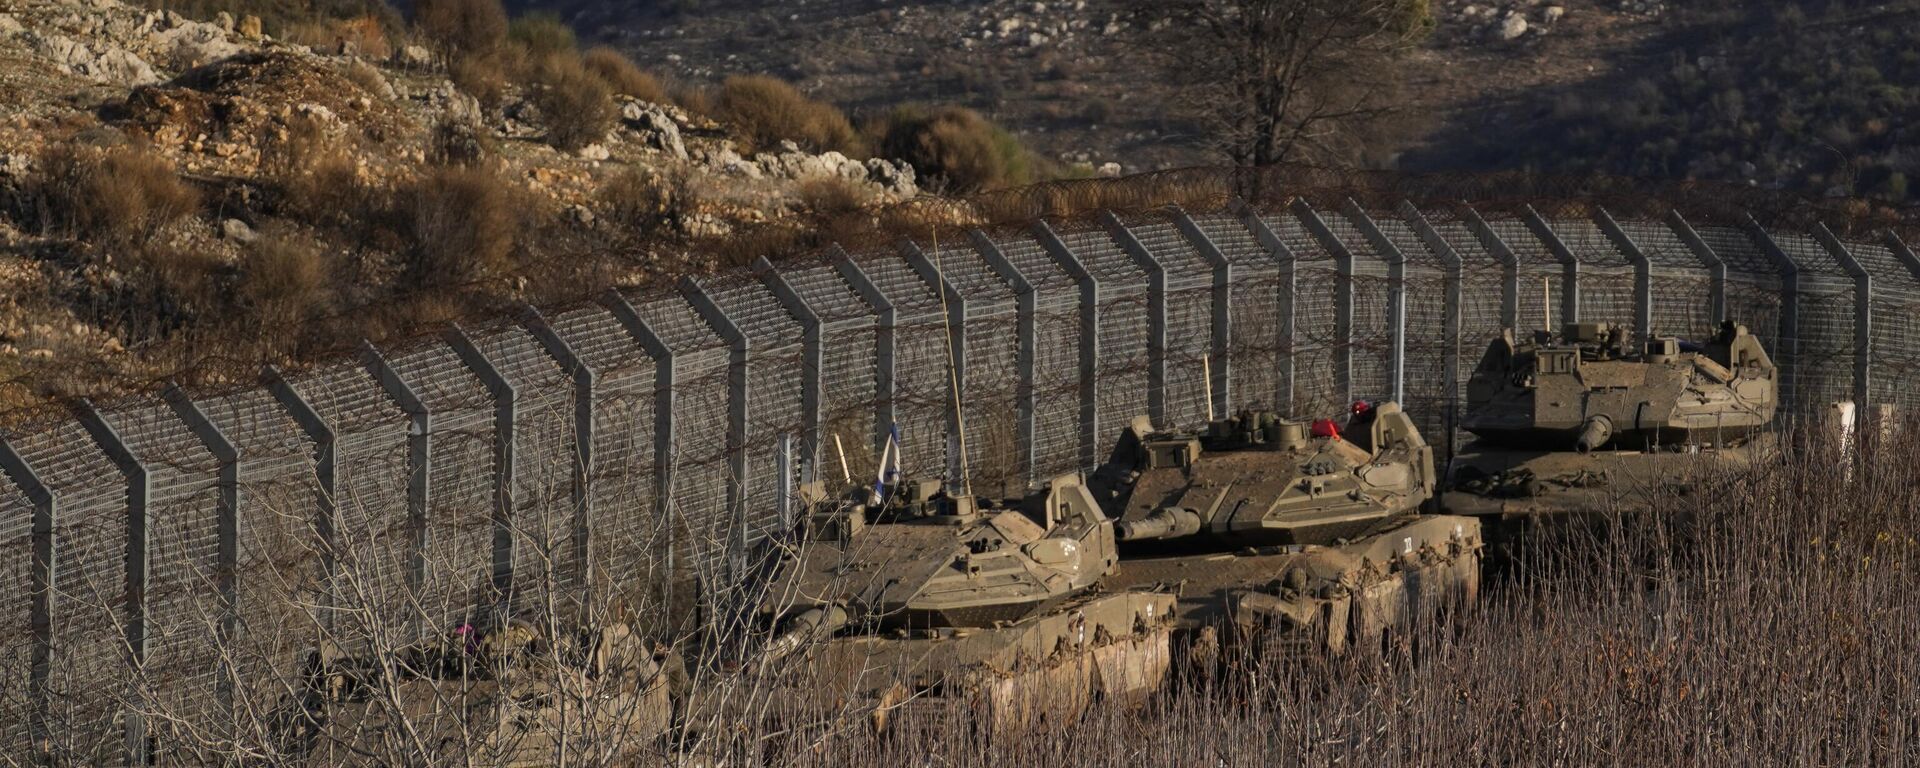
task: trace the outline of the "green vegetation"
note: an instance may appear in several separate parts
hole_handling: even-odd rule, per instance
[[[871,131],[876,137],[882,155],[909,161],[922,176],[952,193],[969,193],[986,189],[1025,184],[1033,180],[1033,163],[1029,153],[1013,136],[972,110],[956,107],[947,107],[931,110],[906,106],[895,110]]]

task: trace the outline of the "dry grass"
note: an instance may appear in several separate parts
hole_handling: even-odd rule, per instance
[[[480,57],[499,49],[507,38],[509,23],[507,15],[499,0],[418,0],[413,5],[414,24],[419,34],[437,46],[449,60]]]
[[[104,149],[62,144],[53,146],[41,159],[42,172],[35,195],[40,220],[47,229],[114,247],[131,248],[147,246],[163,228],[198,210],[202,198],[196,189],[182,180],[168,162],[140,146],[124,146]]]
[[[506,276],[523,227],[523,208],[497,174],[485,168],[443,167],[428,174],[403,195],[409,220],[412,245],[405,264],[406,284],[429,292],[439,289],[468,289],[483,281]]]
[[[733,128],[751,151],[765,151],[776,147],[783,140],[790,140],[815,152],[838,151],[851,156],[862,155],[864,147],[861,138],[843,112],[836,107],[807,97],[790,84],[773,77],[755,75],[727,77],[714,100],[714,116]]]
[[[656,76],[641,69],[623,54],[609,47],[601,46],[586,51],[582,58],[586,67],[605,82],[616,93],[651,103],[662,104],[671,103],[667,91]]]

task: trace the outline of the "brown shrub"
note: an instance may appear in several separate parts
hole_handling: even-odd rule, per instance
[[[554,56],[541,67],[541,88],[534,99],[548,128],[546,141],[552,146],[565,151],[574,151],[600,140],[611,130],[617,114],[607,85],[584,66],[577,56]]]
[[[326,310],[331,298],[331,271],[326,251],[315,241],[283,228],[270,228],[251,244],[241,262],[235,292],[236,298],[267,335],[282,337],[300,334],[302,326]]]
[[[352,51],[372,59],[386,59],[392,55],[393,47],[382,19],[373,13],[342,19],[317,19],[286,24],[279,34],[282,40],[329,53]]]
[[[353,82],[372,96],[381,97],[390,92],[391,86],[377,66],[360,59],[355,59],[344,68],[343,73],[347,79]]]
[[[449,165],[472,166],[478,164],[494,152],[491,133],[465,121],[443,118],[435,123],[428,137],[427,159],[437,165]]]
[[[583,56],[583,62],[588,69],[602,80],[616,93],[644,101],[659,104],[670,103],[665,88],[655,76],[637,67],[628,57],[609,47],[601,46],[588,50]]]
[[[612,235],[623,240],[643,240],[662,234],[662,230],[683,228],[687,218],[697,210],[699,202],[684,172],[666,172],[644,167],[634,167],[605,179],[597,192],[599,215],[613,230]]]
[[[404,279],[415,288],[465,287],[506,273],[524,222],[513,191],[497,175],[481,168],[442,167],[415,183],[405,198],[410,221],[411,247],[406,259]]]
[[[571,28],[556,15],[546,12],[536,12],[515,19],[510,23],[507,38],[527,52],[535,60],[576,52],[578,47],[576,36]]]
[[[716,117],[730,126],[748,146],[748,151],[762,151],[775,146],[782,140],[791,140],[813,151],[838,151],[850,155],[863,155],[861,139],[843,112],[832,105],[810,99],[786,82],[773,77],[753,75],[728,77],[721,86],[716,104]]]
[[[862,212],[873,197],[867,189],[846,179],[835,177],[823,177],[805,180],[799,187],[798,192],[802,205],[809,214],[821,221],[827,221]]]
[[[1033,176],[1031,157],[1019,141],[974,111],[957,107],[944,107],[930,112],[915,108],[895,109],[876,130],[882,155],[908,161],[925,178],[953,193],[964,194],[981,190],[1030,183]]]
[[[448,70],[449,78],[457,88],[475,98],[485,109],[496,109],[503,102],[508,84],[507,73],[498,61],[490,57],[475,56],[459,58],[451,62]]]
[[[506,41],[508,30],[508,17],[499,0],[417,0],[414,4],[414,24],[421,35],[432,43],[450,60],[480,56],[496,50]]]
[[[151,241],[160,229],[197,210],[202,199],[197,189],[183,181],[166,161],[142,147],[124,146],[103,150],[57,145],[42,158],[43,175],[37,184],[40,219],[48,228],[81,239],[122,247],[143,246]]]
[[[291,123],[286,140],[270,148],[263,163],[267,176],[279,193],[277,208],[281,215],[316,224],[327,224],[349,228],[365,228],[381,217],[387,205],[384,195],[364,178],[351,153],[314,121],[304,120]]]
[[[717,117],[719,109],[713,93],[709,90],[694,86],[679,86],[671,92],[670,101],[691,113],[711,118]]]

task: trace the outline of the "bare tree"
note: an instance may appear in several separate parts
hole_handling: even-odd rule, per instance
[[[1143,50],[1162,64],[1185,95],[1188,108],[1207,131],[1210,145],[1236,166],[1257,167],[1301,161],[1343,164],[1360,156],[1393,108],[1403,54],[1421,41],[1433,25],[1427,0],[1174,0],[1170,2],[1141,2],[1136,11]]]

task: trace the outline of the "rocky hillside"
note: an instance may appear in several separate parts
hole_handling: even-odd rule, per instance
[[[388,338],[527,302],[562,300],[605,285],[640,285],[716,267],[701,244],[770,221],[805,221],[823,208],[841,216],[917,195],[915,172],[904,163],[805,151],[791,141],[743,154],[730,127],[671,105],[613,96],[611,127],[570,152],[554,148],[556,84],[507,82],[486,105],[453,84],[430,51],[398,39],[378,46],[293,44],[264,35],[258,19],[226,15],[199,21],[104,0],[17,0],[0,13],[0,409],[40,402],[43,394],[117,391],[172,377],[246,376],[262,362],[297,364],[365,337]]]

